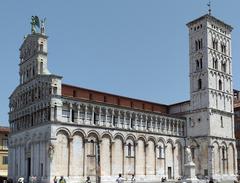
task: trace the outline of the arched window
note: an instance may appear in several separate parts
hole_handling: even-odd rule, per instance
[[[212,40],[213,49],[218,50],[218,41],[215,39]]]
[[[200,60],[200,68],[202,69],[203,68],[202,57]]]
[[[222,68],[222,72],[226,72],[226,63],[222,63],[221,70]]]
[[[89,153],[90,155],[94,155],[95,154],[94,151],[95,147],[94,149],[94,142],[95,141],[91,140],[89,146],[90,144]]]
[[[217,58],[213,58],[213,69],[218,69],[218,62]]]
[[[220,119],[221,123],[221,127],[223,128],[223,119],[222,115]]]
[[[200,79],[198,79],[198,89],[202,89],[202,80]]]
[[[43,62],[40,62],[40,74],[43,74]]]
[[[132,156],[131,155],[131,144],[129,142],[127,146],[128,153],[128,157]]]
[[[39,48],[40,48],[41,53],[43,50],[43,43],[41,43]]]
[[[222,159],[225,160],[225,147],[222,147]]]
[[[196,60],[196,70],[199,70],[199,67],[200,65],[198,60]]]
[[[219,80],[219,90],[222,90],[222,82],[223,81]]]
[[[164,148],[161,146],[158,147],[159,153],[159,158],[164,158]]]

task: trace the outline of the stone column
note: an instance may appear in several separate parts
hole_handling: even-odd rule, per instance
[[[208,171],[209,177],[212,177],[213,175],[213,171],[212,173],[213,167],[213,155],[214,151],[213,150],[214,146],[209,145],[208,148]]]
[[[73,159],[72,161],[72,159],[73,155],[72,157],[73,153],[72,155],[73,149],[73,141],[72,143],[73,139],[71,136],[69,139],[68,137],[68,150],[69,148],[68,155],[68,176],[72,176],[73,168],[75,168],[71,166],[72,164]]]
[[[100,105],[99,110],[99,125],[102,126],[102,109]]]
[[[144,131],[142,130],[144,130],[143,126],[143,122],[142,118],[143,120],[143,116],[144,115],[140,114],[140,130]]]
[[[94,120],[97,120],[95,119],[94,118],[95,106],[92,106],[92,111],[91,120],[90,124],[93,125],[94,124]]]
[[[179,135],[179,122],[176,122],[176,135]]]
[[[77,122],[79,125],[80,121],[80,111],[81,107],[78,103],[77,108]]]
[[[153,117],[151,116],[149,117],[150,121],[150,124],[149,131],[151,131],[152,133],[153,129]]]
[[[69,120],[67,121],[72,122],[73,122],[72,119],[72,103],[69,103],[69,112],[70,110]]]
[[[108,121],[107,116],[108,112],[108,108],[105,108],[105,126],[109,127],[108,126],[108,124],[107,119]]]
[[[121,114],[119,110],[118,111],[118,118],[117,127],[121,128],[120,122],[121,124],[120,120],[120,116]]]
[[[53,104],[49,104],[51,105],[50,108],[50,121],[54,121],[54,105]],[[34,125],[36,122],[35,123],[36,119],[36,116],[34,111],[33,117],[34,119],[33,118],[34,123],[33,121]]]
[[[88,124],[89,122],[87,120],[87,113],[88,107],[89,106],[85,105],[85,109],[84,114],[85,112],[84,117],[84,124]]]
[[[123,114],[124,116],[123,125],[125,129],[127,128],[126,119],[126,112],[125,110]]]
[[[114,109],[111,109],[111,122],[110,127],[111,127],[115,126],[113,125],[114,119]]]
[[[164,130],[163,128],[164,133],[167,133],[167,121],[164,117],[163,119],[164,123]]]
[[[229,174],[229,164],[228,151],[228,147],[226,147],[226,159],[224,160],[226,165],[227,165],[226,169],[226,173]],[[233,158],[234,160],[234,157]],[[234,163],[234,162],[233,161],[233,163]]]
[[[175,151],[174,151],[176,147],[174,147],[176,146],[172,147],[172,152],[173,166],[173,171],[172,174],[173,172],[172,176],[174,180],[175,178],[175,158],[174,157]]]

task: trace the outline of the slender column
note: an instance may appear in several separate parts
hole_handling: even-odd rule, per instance
[[[54,105],[51,104],[50,115],[50,121],[54,121]],[[34,111],[33,118],[34,118],[33,121],[34,125],[36,122],[36,114]]]
[[[86,153],[86,141],[87,140],[83,139],[83,176],[85,176],[86,168],[86,156],[87,158]]]
[[[90,124],[94,124],[94,120],[97,120],[95,119],[94,118],[95,106],[92,106],[92,111],[91,120]]]
[[[107,119],[108,121],[107,116],[108,112],[108,108],[105,108],[105,126],[109,127],[108,126],[108,124]]]
[[[88,124],[87,119],[87,113],[88,107],[89,106],[85,105],[85,109],[84,113],[85,111],[84,120],[84,124]]]
[[[69,138],[68,141],[68,150],[69,148],[68,153],[68,176],[71,176],[72,172],[72,169],[71,164],[72,166],[72,161],[73,161],[71,157],[72,157],[72,147],[73,149],[72,144],[73,138]]]
[[[163,127],[162,131],[164,132],[162,133],[166,133],[166,119],[164,118],[162,118]]]
[[[169,134],[170,128],[170,120],[168,119],[166,119],[167,125],[166,123],[167,127],[167,130],[166,128],[167,134]]]
[[[117,125],[120,129],[121,126],[120,125],[120,114],[121,114],[119,110],[118,111],[118,120]]]
[[[73,122],[72,119],[72,103],[69,103],[69,112],[70,110],[69,120],[67,121],[72,122]]]
[[[148,116],[149,124],[149,131],[152,131],[153,125],[153,124],[152,121],[153,123],[152,119],[153,121],[152,116]]]
[[[176,125],[176,135],[179,135],[179,122],[177,120]]]
[[[139,130],[139,118],[138,114],[135,114],[135,129],[138,130]]]
[[[164,148],[164,174],[167,175],[166,166],[166,150],[167,146],[163,146]]]
[[[143,115],[141,113],[140,115],[140,128],[143,132],[143,121],[142,118],[143,120]]]
[[[142,131],[145,131],[146,129],[146,124],[144,124],[143,117],[143,113],[141,116]],[[144,125],[145,125],[145,126],[144,127]]]
[[[110,126],[113,127],[114,125],[113,126],[114,118],[114,109],[111,109],[111,122]]]
[[[175,176],[175,162],[174,155],[175,151],[173,150],[175,150],[175,146],[173,147],[172,148],[172,152],[173,166],[173,178],[172,176],[173,180],[175,178],[174,174]]]
[[[102,126],[102,109],[100,105],[99,110],[99,125]]]
[[[77,108],[77,122],[79,125],[80,121],[80,111],[81,107],[78,103]]]
[[[107,123],[107,116],[108,110],[109,109],[105,108],[105,125],[103,126],[108,126]]]
[[[124,116],[123,124],[125,129],[127,128],[126,119],[126,112],[125,110],[123,114]]]
[[[133,127],[132,122],[132,115],[134,114],[130,113],[129,118],[129,120],[128,129],[132,129],[132,125]]]

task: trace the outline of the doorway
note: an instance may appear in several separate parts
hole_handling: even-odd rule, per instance
[[[171,177],[172,173],[171,167],[168,167],[168,179],[169,179],[173,178]]]
[[[27,180],[31,175],[31,158],[27,158]]]

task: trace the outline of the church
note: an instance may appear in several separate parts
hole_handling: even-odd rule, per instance
[[[47,183],[51,182],[55,176],[64,176],[68,183],[79,183],[85,181],[88,175],[92,182],[115,182],[119,173],[128,181],[134,174],[137,182],[159,182],[163,176],[170,180],[175,180],[185,175],[185,166],[186,160],[185,151],[186,147],[190,147],[191,157],[195,165],[196,176],[201,179],[207,176],[219,180],[235,180],[237,172],[237,155],[235,143],[233,103],[232,70],[231,35],[232,27],[215,17],[210,12],[186,24],[189,34],[189,66],[190,100],[170,105],[161,104],[93,90],[62,83],[62,76],[52,74],[48,69],[48,38],[45,32],[44,21],[39,21],[38,17],[32,17],[32,31],[25,38],[20,48],[19,79],[19,84],[9,97],[9,121],[11,130],[9,140],[9,177],[15,181],[22,176],[27,180],[31,176],[36,176],[38,182]]]

